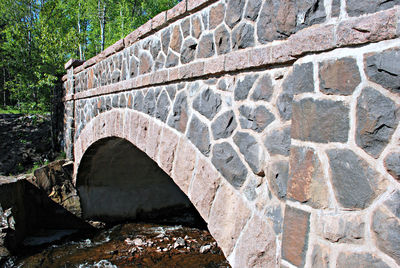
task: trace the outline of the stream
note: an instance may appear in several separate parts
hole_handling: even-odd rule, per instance
[[[196,228],[179,225],[164,225],[149,223],[123,223],[100,229],[90,234],[70,234],[74,231],[68,230],[59,231],[50,235],[48,231],[33,237],[28,237],[24,242],[26,246],[22,248],[18,256],[13,256],[5,263],[4,268],[13,267],[77,267],[81,268],[96,267],[194,267],[218,268],[230,267],[219,247],[208,231]],[[49,245],[46,239],[64,235],[68,237]]]

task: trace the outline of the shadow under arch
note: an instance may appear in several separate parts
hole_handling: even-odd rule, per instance
[[[141,220],[158,221],[162,219],[167,223],[184,223],[203,227],[207,225],[187,197],[167,174],[147,155],[127,140],[119,137],[106,137],[95,142],[85,151],[78,168],[76,184],[80,196],[83,215],[84,218],[109,222],[125,220]]]

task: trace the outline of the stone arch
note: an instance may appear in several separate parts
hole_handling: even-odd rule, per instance
[[[91,146],[100,140],[116,138],[125,139],[148,156],[167,174],[190,200],[206,223],[211,233],[221,248],[231,265],[241,267],[248,266],[255,266],[274,267],[279,265],[280,258],[276,253],[275,233],[271,225],[256,211],[252,210],[242,196],[225,180],[221,176],[212,164],[209,159],[199,152],[191,142],[183,135],[161,122],[131,109],[116,109],[98,115],[85,125],[74,144],[74,184],[77,185],[77,175],[84,155]]]

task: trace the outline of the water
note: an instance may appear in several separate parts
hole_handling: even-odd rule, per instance
[[[12,267],[75,267],[79,268],[100,267],[198,267],[214,268],[219,267],[230,267],[217,244],[208,231],[179,225],[164,225],[145,223],[124,223],[100,230],[92,234],[80,235],[74,235],[56,244],[38,247],[32,246],[21,249],[20,256],[13,257],[5,264],[5,268]],[[31,241],[40,241],[39,237],[29,238]]]

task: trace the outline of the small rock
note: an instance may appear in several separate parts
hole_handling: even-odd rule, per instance
[[[201,246],[200,249],[200,253],[202,254],[206,253],[210,250],[212,246],[210,245],[203,245],[205,246]]]
[[[176,241],[173,246],[174,248],[174,249],[182,247],[184,247],[186,244],[185,240],[182,238],[180,237],[176,239]]]

